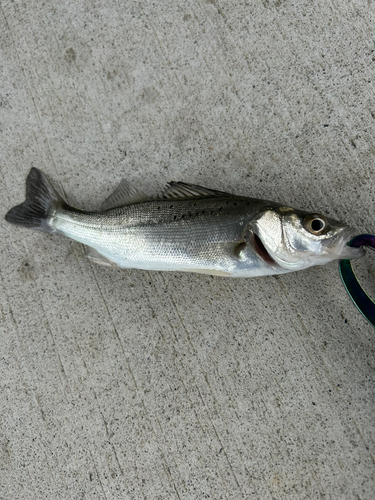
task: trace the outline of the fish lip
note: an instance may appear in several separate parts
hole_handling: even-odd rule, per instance
[[[350,241],[356,236],[356,232],[353,228],[348,227],[344,232],[340,243],[342,246],[339,256],[340,259],[357,259],[363,257],[366,253],[363,247],[353,247],[349,246]]]
[[[346,260],[358,259],[364,256],[366,252],[365,251],[362,247],[357,248],[348,246],[343,249],[343,250],[340,254],[339,258],[341,260],[345,259]]]

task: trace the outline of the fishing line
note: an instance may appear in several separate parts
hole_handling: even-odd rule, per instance
[[[339,269],[341,278],[350,297],[358,309],[369,323],[375,328],[375,303],[362,288],[355,274],[350,260],[345,259],[339,261]],[[348,243],[349,246],[358,248],[364,246],[375,249],[375,235],[363,234],[355,237]]]

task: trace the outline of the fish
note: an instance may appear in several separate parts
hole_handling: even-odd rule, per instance
[[[103,203],[99,211],[87,211],[71,206],[47,176],[37,168],[32,168],[26,180],[26,201],[10,210],[5,217],[9,223],[50,233],[56,233],[66,236],[87,246],[87,257],[93,262],[105,266],[160,271],[178,271],[199,273],[227,277],[252,277],[282,274],[328,263],[338,259],[354,259],[364,256],[363,248],[348,247],[348,243],[355,235],[355,230],[345,224],[318,213],[299,210],[276,202],[236,195],[184,182],[170,182],[160,196],[153,198],[123,179],[115,190]]]

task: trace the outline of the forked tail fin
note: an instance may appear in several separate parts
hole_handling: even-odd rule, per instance
[[[62,196],[58,193],[49,179],[38,168],[32,168],[26,180],[26,200],[21,204],[12,208],[6,215],[5,218],[10,223],[22,226],[47,232],[54,232],[49,223],[49,219],[55,209],[66,204]]]

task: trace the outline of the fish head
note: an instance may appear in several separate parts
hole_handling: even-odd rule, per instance
[[[289,271],[302,269],[317,265],[321,265],[337,259],[352,259],[362,257],[366,252],[361,248],[354,248],[347,245],[356,233],[352,228],[338,221],[328,218],[321,214],[305,212],[287,207],[278,206],[274,208],[270,208],[259,214],[257,218],[251,222],[251,228],[255,236],[255,242],[265,257],[275,262],[284,269]]]

